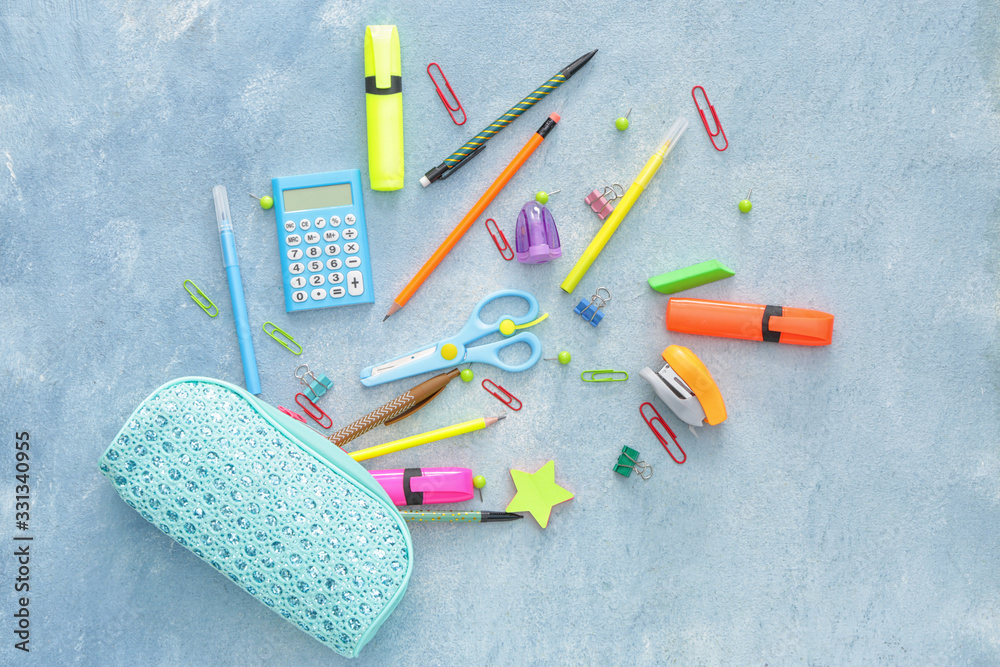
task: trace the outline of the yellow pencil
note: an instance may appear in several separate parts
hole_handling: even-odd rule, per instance
[[[442,428],[349,453],[354,460],[361,461],[443,439],[483,429],[506,417],[506,414],[499,417],[492,417],[480,418]]]

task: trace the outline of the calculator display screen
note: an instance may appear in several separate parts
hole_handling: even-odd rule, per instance
[[[294,212],[306,210],[352,205],[351,184],[343,184],[288,190],[283,190],[284,208],[286,212]]]

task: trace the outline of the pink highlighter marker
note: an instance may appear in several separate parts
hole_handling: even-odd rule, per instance
[[[415,468],[368,471],[376,479],[396,506],[435,504],[460,502],[472,499],[474,494],[472,469],[447,467],[449,468]]]

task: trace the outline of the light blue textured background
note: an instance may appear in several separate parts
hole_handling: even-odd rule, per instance
[[[548,355],[571,350],[571,367],[545,362],[518,376],[476,367],[520,397],[526,406],[490,431],[378,460],[381,467],[469,465],[488,477],[484,509],[502,509],[513,493],[508,468],[533,470],[554,457],[558,482],[577,493],[541,531],[531,519],[501,526],[414,526],[415,567],[408,594],[357,664],[496,664],[568,662],[599,664],[904,664],[1000,662],[998,284],[1000,128],[1000,12],[995,2],[665,2],[527,3],[238,2],[125,0],[88,3],[0,3],[0,482],[3,540],[12,534],[12,432],[30,430],[33,458],[32,660],[38,664],[332,664],[339,659],[247,596],[132,512],[98,473],[96,460],[136,404],[158,384],[194,373],[243,383],[210,193],[216,182],[228,186],[266,400],[289,405],[296,390],[293,357],[258,331],[269,318],[306,344],[305,361],[337,382],[324,407],[345,423],[409,386],[360,387],[358,369],[457,331],[478,299],[498,288],[528,288],[552,315],[536,330]],[[274,218],[247,196],[267,194],[271,176],[358,167],[367,175],[362,69],[363,28],[368,23],[396,23],[403,43],[407,185],[397,193],[365,192],[377,303],[287,316],[283,310]],[[732,266],[737,276],[686,295],[817,308],[837,315],[833,346],[802,348],[668,334],[662,322],[666,299],[643,284],[649,275],[713,258]],[[488,211],[510,234],[517,211],[536,189],[563,189],[550,203],[567,256],[543,268],[501,262],[480,222],[401,314],[380,323],[392,297],[552,109],[564,119]],[[730,420],[695,437],[669,415],[689,455],[685,466],[671,463],[637,415],[652,391],[636,376],[624,384],[584,385],[579,370],[611,367],[635,373],[671,342],[690,346],[711,369],[726,399]],[[580,200],[592,188],[615,181],[627,186],[678,114],[692,122],[687,134],[573,297],[556,287],[599,225]],[[417,177],[540,82],[592,47],[601,49],[586,69],[489,144],[485,153],[448,181],[421,190]],[[476,382],[452,387],[419,416],[365,436],[361,446],[504,410]],[[695,84],[705,85],[732,143],[724,154],[712,150],[689,95]],[[452,126],[423,69],[439,61],[469,113],[467,126]],[[13,660],[10,546],[0,550],[0,656]],[[651,481],[618,478],[609,469],[624,443],[656,467]],[[614,294],[604,322],[595,331],[570,311],[600,285]],[[181,289],[191,277],[220,305],[222,316],[209,320]],[[619,134],[611,122],[631,107],[632,128]],[[735,204],[753,187],[754,210],[740,216]]]

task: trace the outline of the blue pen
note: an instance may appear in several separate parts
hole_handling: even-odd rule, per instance
[[[222,185],[216,185],[213,189],[213,194],[223,255],[230,291],[235,323],[247,390],[256,395],[261,393],[260,381],[253,346],[245,301],[226,188]]]

